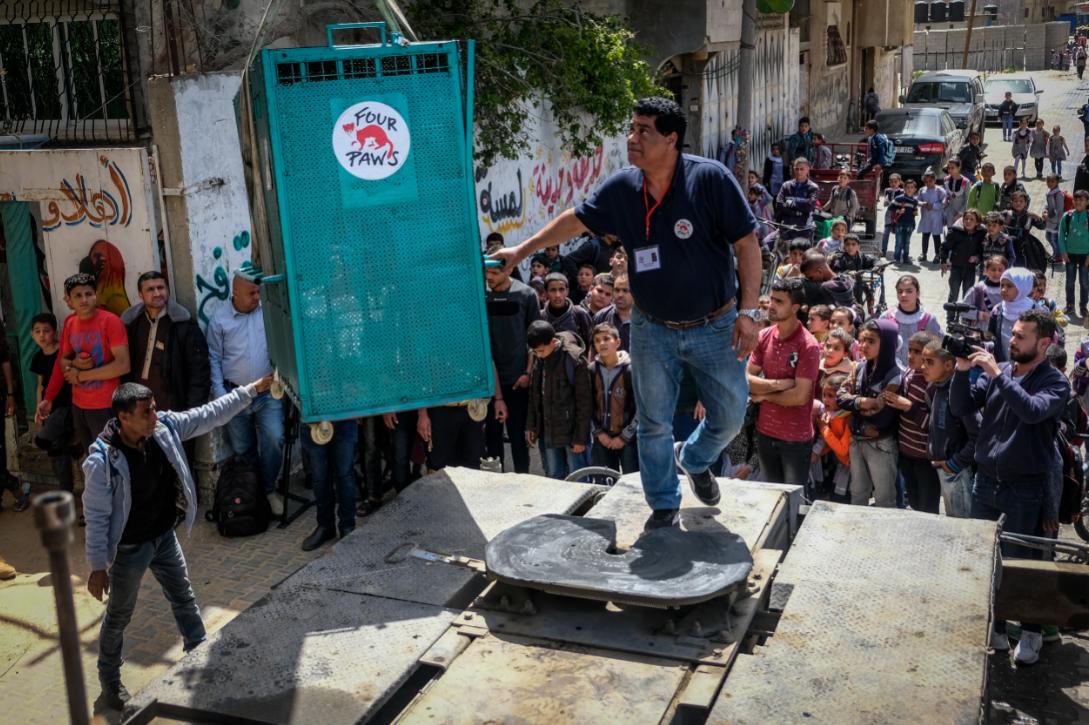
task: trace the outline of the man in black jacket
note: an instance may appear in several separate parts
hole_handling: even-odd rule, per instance
[[[204,336],[196,322],[185,308],[170,299],[167,280],[158,270],[142,273],[136,282],[141,301],[124,312],[120,318],[127,328],[132,372],[125,379],[151,388],[158,411],[185,411],[203,404],[210,399],[210,371],[207,344]]]

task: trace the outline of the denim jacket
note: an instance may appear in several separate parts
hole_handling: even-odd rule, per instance
[[[106,570],[115,557],[117,548],[129,516],[131,504],[131,483],[127,460],[121,451],[99,436],[93,444],[82,466],[85,481],[82,499],[86,524],[86,557],[92,571]],[[182,445],[183,441],[200,436],[224,424],[250,404],[257,394],[252,383],[199,407],[183,412],[163,412],[158,415],[159,421],[152,435],[177,473],[186,503],[185,520],[187,531],[191,531],[197,512],[196,488]]]

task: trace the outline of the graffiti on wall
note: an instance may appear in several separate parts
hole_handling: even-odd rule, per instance
[[[199,322],[202,326],[206,326],[214,309],[214,303],[226,301],[230,297],[231,283],[230,278],[229,259],[224,256],[224,246],[215,246],[212,250],[213,266],[210,281],[199,273],[195,275],[195,285],[198,302],[197,313]],[[243,230],[234,236],[231,246],[235,252],[241,252],[250,246],[250,234],[248,230]],[[209,304],[213,304],[213,308],[208,308]]]
[[[111,225],[128,226],[132,221],[132,197],[127,179],[117,163],[103,154],[98,160],[108,173],[111,188],[100,187],[96,190],[93,185],[89,191],[87,179],[83,173],[76,173],[73,180],[62,178],[59,188],[65,201],[50,200],[43,212],[42,225],[44,231],[52,231],[63,225],[74,226],[86,223],[95,228]]]
[[[588,196],[602,180],[627,163],[623,136],[607,139],[587,157],[573,157],[567,152],[554,147],[555,139],[538,140],[526,156],[513,160],[503,160],[488,168],[476,170],[477,208],[481,239],[494,232],[502,234],[508,246],[522,241],[537,231],[554,216]],[[539,138],[555,131],[546,125]]]
[[[147,150],[140,148],[111,148],[107,149],[42,149],[27,151],[0,151],[0,197],[16,198],[37,204],[41,222],[41,243],[45,258],[45,275],[53,311],[65,311],[63,281],[77,271],[96,274],[99,305],[116,313],[122,312],[137,298],[136,279],[143,271],[163,269],[163,264],[157,242],[159,231]]]

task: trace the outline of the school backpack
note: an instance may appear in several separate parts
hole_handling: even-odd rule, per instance
[[[1063,190],[1063,209],[1064,213],[1070,211],[1074,210],[1074,200],[1072,194],[1068,191]]]
[[[885,134],[878,133],[874,135],[874,142],[878,149],[880,154],[881,164],[884,167],[888,167],[894,162],[896,155],[896,149]]]
[[[1016,251],[1019,265],[1033,271],[1046,271],[1050,258],[1043,245],[1034,235],[1026,233],[1020,239],[1019,247]]]
[[[269,505],[256,469],[245,460],[235,457],[228,460],[221,468],[215,491],[213,508],[205,514],[207,520],[216,523],[218,532],[225,537],[242,537],[255,535],[267,531],[271,516]]]

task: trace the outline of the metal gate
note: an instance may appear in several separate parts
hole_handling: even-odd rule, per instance
[[[270,355],[305,422],[340,419],[490,396],[493,381],[483,296],[483,267],[476,223],[471,158],[472,46],[462,49],[454,42],[408,43],[395,34],[387,40],[384,23],[329,26],[327,48],[263,49],[250,76],[273,259],[265,260],[263,300]],[[379,45],[335,45],[333,33],[358,27],[377,28],[382,35]]]

